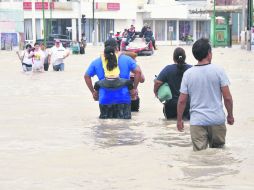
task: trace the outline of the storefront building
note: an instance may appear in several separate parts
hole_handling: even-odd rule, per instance
[[[148,5],[143,8],[151,11],[149,12],[145,11],[144,16],[144,22],[151,26],[155,36],[156,40],[162,44],[168,44],[169,41],[175,44],[181,44],[187,36],[191,37],[193,40],[197,39],[201,37],[205,37],[209,38],[210,30],[210,18],[207,10],[206,9],[206,1],[199,1],[198,3],[184,4],[176,2],[174,4],[160,5]]]
[[[23,27],[24,40],[34,42],[38,39],[44,38],[44,35],[55,34],[60,34],[69,36],[74,41],[80,41],[82,33],[85,33],[88,42],[96,44],[104,42],[108,37],[110,31],[119,32],[123,32],[125,28],[129,28],[131,24],[135,25],[137,31],[140,31],[144,23],[148,23],[151,27],[158,44],[181,44],[186,37],[190,35],[193,40],[203,37],[210,38],[212,11],[211,13],[211,0],[198,0],[194,1],[184,0],[98,0],[45,0],[43,5],[41,0],[2,0],[0,3],[0,9],[4,4],[5,9],[16,7],[21,14]],[[232,35],[238,37],[241,31],[244,26],[241,26],[241,12],[239,11],[231,13],[232,19]],[[44,20],[43,18],[44,11]]]

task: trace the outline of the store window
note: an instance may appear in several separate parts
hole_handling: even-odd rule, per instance
[[[176,23],[178,22],[174,21],[167,21],[167,38],[168,42],[170,40],[176,40]]]
[[[92,42],[92,38],[93,24],[93,19],[86,19],[86,23],[82,23],[82,32],[84,32],[87,39],[87,42],[90,42],[88,43]]]
[[[33,39],[32,26],[32,19],[24,19],[24,26],[25,40],[32,40]]]
[[[156,40],[160,41],[164,41],[165,39],[165,21],[163,20],[156,20],[155,23],[155,31],[154,35]]]
[[[196,38],[199,39],[203,37],[205,38],[209,38],[210,36],[210,21],[197,21],[196,24]]]
[[[98,41],[101,42],[105,42],[107,39],[109,35],[110,30],[113,30],[114,32],[114,20],[110,19],[99,19],[98,22]]]
[[[44,22],[42,20],[38,19],[35,20],[36,28],[36,39],[41,39],[44,38],[40,35],[42,34],[41,22]]]
[[[181,40],[185,41],[186,37],[189,36],[193,36],[193,21],[179,21],[179,40]]]

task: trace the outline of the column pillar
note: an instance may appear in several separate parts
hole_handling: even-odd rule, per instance
[[[71,29],[72,33],[72,41],[77,41],[78,40],[77,37],[77,31],[76,22],[76,18],[73,18],[72,21],[72,31]]]
[[[32,39],[34,44],[36,40],[36,21],[35,23],[36,18],[35,5],[35,0],[33,0],[32,3]]]

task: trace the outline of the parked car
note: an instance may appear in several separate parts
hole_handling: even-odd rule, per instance
[[[70,47],[72,41],[70,40],[69,36],[65,35],[56,34],[52,34],[48,36],[46,40],[46,47],[48,48],[52,48],[50,47],[54,46],[55,42],[55,39],[59,39],[64,47],[67,48],[65,47]],[[39,43],[39,44],[44,42],[44,39],[37,39],[36,42]]]

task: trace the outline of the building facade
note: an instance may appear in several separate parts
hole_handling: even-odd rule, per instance
[[[11,31],[21,33],[26,41],[34,42],[50,34],[59,34],[68,35],[74,41],[80,41],[82,33],[85,33],[88,42],[101,43],[106,40],[110,31],[119,32],[123,32],[124,28],[129,28],[131,24],[135,25],[137,31],[140,31],[144,23],[148,23],[151,27],[158,44],[180,44],[186,36],[192,36],[193,40],[203,37],[210,38],[212,10],[213,3],[209,0],[118,0],[29,0],[0,0],[0,15],[6,15],[6,10],[10,15],[13,10],[17,12],[19,20],[12,20],[10,21],[24,26],[17,28],[12,27]],[[232,35],[238,37],[243,27],[241,23],[244,12],[238,9],[231,12],[232,22]],[[0,33],[9,32],[2,29],[5,21],[0,18]],[[225,4],[232,0],[224,0]]]

